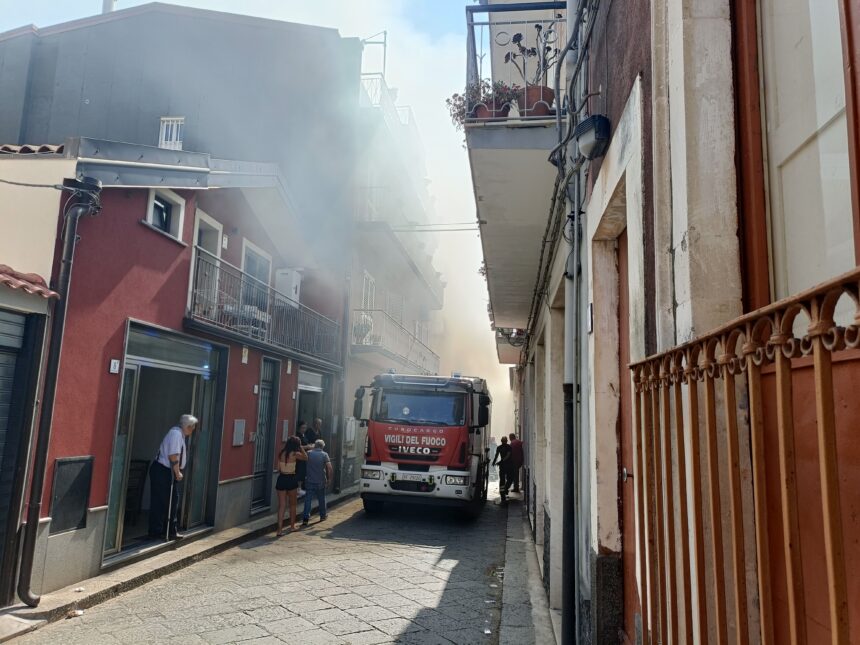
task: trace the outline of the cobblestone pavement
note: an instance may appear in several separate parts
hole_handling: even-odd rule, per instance
[[[384,643],[464,645],[497,643],[501,601],[501,575],[505,549],[506,509],[488,502],[478,521],[463,520],[449,511],[417,507],[390,507],[379,515],[365,515],[358,499],[333,509],[324,523],[313,518],[310,528],[276,539],[271,536],[257,539],[152,582],[88,610],[81,616],[49,625],[15,642],[24,643],[107,645],[114,643],[290,643],[294,645],[335,644],[371,645]]]

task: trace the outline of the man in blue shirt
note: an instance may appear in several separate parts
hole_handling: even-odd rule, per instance
[[[329,455],[325,451],[325,442],[321,439],[317,439],[314,444],[314,449],[308,453],[307,467],[305,483],[306,492],[302,526],[308,525],[313,497],[318,498],[318,506],[320,521],[324,521],[327,516],[325,493],[327,484],[333,477],[333,469]]]

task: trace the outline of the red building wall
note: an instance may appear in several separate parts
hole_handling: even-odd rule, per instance
[[[80,238],[76,249],[53,419],[53,426],[46,483],[53,482],[53,462],[58,457],[94,455],[94,465],[90,507],[107,504],[108,477],[114,435],[121,375],[109,373],[109,360],[123,358],[125,328],[129,317],[181,331],[187,295],[191,254],[190,249],[141,224],[146,215],[148,191],[123,189],[103,191],[101,212],[97,217],[81,219],[78,230]],[[190,240],[194,222],[195,194],[179,192],[187,200],[182,239]],[[51,486],[46,484],[43,502],[43,514],[48,515]]]
[[[109,373],[109,360],[123,358],[125,332],[128,318],[182,332],[190,278],[196,199],[193,191],[177,191],[186,201],[183,231],[184,245],[140,223],[146,216],[148,190],[107,189],[103,193],[101,214],[80,222],[59,376],[42,514],[48,516],[54,460],[61,457],[94,455],[94,466],[89,507],[107,505],[110,467],[122,375]],[[242,364],[242,346],[213,336],[197,334],[229,347],[226,396],[219,481],[250,475],[253,471],[254,445],[247,439],[256,429],[258,398],[253,387],[259,383],[264,352],[249,347],[247,363]],[[241,265],[242,236],[272,254],[276,267],[280,261],[263,228],[252,218],[238,214],[221,216],[209,213],[224,224],[224,233],[231,238],[221,257],[232,264]],[[282,359],[273,454],[280,450],[283,421],[288,419],[290,431],[294,432],[295,402],[292,395],[297,387],[298,364],[293,361],[291,374],[287,374],[287,359]],[[234,419],[246,419],[246,437],[243,446],[232,447],[232,431]]]

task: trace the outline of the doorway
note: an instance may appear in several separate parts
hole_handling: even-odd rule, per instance
[[[217,365],[220,351],[205,343],[200,343],[133,325],[130,329],[122,378],[120,402],[112,460],[104,554],[108,555],[144,546],[152,540],[147,536],[150,504],[149,468],[166,433],[184,413],[191,413],[199,419],[198,429],[187,440],[187,460],[178,521],[182,530],[192,529],[206,521],[214,445],[218,445],[217,416],[219,393]],[[176,362],[170,363],[163,359],[169,356]]]
[[[270,504],[271,490],[271,482],[273,465],[274,432],[277,417],[279,382],[279,362],[273,359],[264,358],[262,364],[257,423],[257,428],[254,436],[255,446],[252,497],[252,510],[268,508]]]
[[[300,369],[299,374],[296,427],[302,422],[306,422],[308,429],[312,428],[314,419],[319,418],[323,420],[322,437],[326,442],[328,448],[331,437],[331,430],[326,421],[327,417],[325,413],[326,405],[325,375]]]

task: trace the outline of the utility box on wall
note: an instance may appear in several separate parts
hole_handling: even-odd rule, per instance
[[[287,304],[298,308],[300,296],[302,277],[301,269],[293,268],[285,268],[275,270],[275,289],[279,292],[285,295],[290,299]]]

